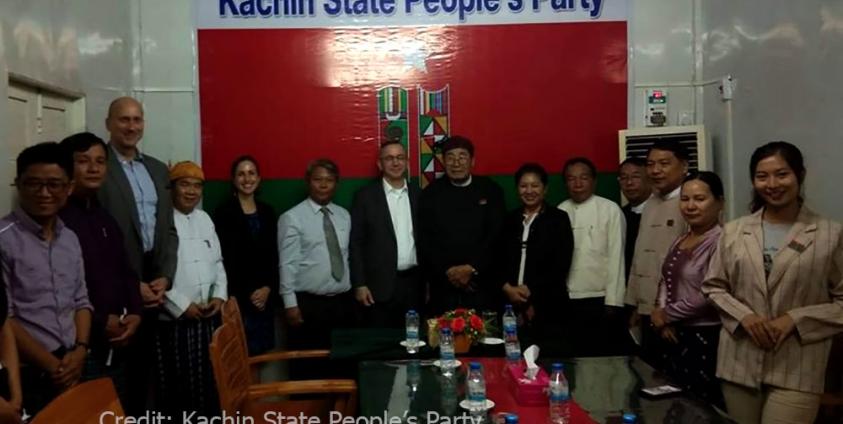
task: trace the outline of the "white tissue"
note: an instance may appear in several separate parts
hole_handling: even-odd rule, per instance
[[[540,348],[536,345],[532,345],[526,349],[523,354],[527,367],[525,371],[524,377],[529,380],[535,380],[538,373],[539,368],[536,362],[539,356]]]

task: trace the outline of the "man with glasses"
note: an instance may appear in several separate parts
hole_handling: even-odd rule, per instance
[[[380,147],[377,165],[383,176],[371,184],[360,189],[355,195],[351,210],[351,222],[350,260],[351,280],[358,303],[364,307],[364,324],[375,328],[404,327],[404,316],[408,309],[419,309],[422,305],[421,276],[418,268],[414,230],[417,226],[416,219],[416,209],[421,189],[407,183],[406,176],[408,161],[404,145],[397,141],[387,141]]]
[[[625,276],[628,281],[629,273],[633,258],[635,246],[642,214],[647,201],[652,196],[652,189],[646,174],[646,158],[627,158],[620,164],[618,179],[621,191],[627,201],[626,205],[621,208],[626,222],[626,237],[624,257],[625,261]]]
[[[77,237],[58,216],[72,190],[73,166],[69,157],[59,145],[53,142],[34,145],[24,149],[17,158],[17,176],[15,182],[20,203],[15,210],[0,220],[0,253],[3,279],[6,283],[10,321],[22,362],[21,375],[24,409],[33,415],[60,393],[78,382],[81,378],[88,349],[91,318],[91,308],[85,284],[82,251]]]
[[[422,263],[430,286],[430,312],[437,314],[459,307],[482,309],[492,308],[496,310],[501,306],[492,301],[498,293],[499,286],[493,273],[493,245],[504,218],[505,210],[502,190],[496,183],[486,177],[471,175],[475,164],[474,146],[468,138],[453,135],[443,145],[446,176],[431,183],[422,193],[419,204],[419,231],[415,232],[419,242]]]

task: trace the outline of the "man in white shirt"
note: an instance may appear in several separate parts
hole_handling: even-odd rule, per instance
[[[423,296],[414,235],[416,212],[420,190],[417,186],[409,185],[406,179],[408,160],[404,146],[398,141],[387,141],[380,147],[377,165],[382,172],[382,177],[359,190],[355,195],[351,211],[352,221],[350,251],[351,282],[355,290],[355,297],[364,310],[363,317],[365,325],[378,328],[403,327],[405,313],[410,309],[418,309],[422,306]]]
[[[280,216],[278,223],[279,265],[281,278],[280,291],[286,312],[286,318],[290,327],[288,337],[289,347],[293,349],[330,349],[330,334],[332,329],[345,326],[352,326],[355,317],[350,289],[350,274],[348,264],[348,251],[351,223],[348,211],[332,202],[339,178],[339,170],[335,163],[327,159],[318,159],[309,164],[306,173],[309,197]]]
[[[622,310],[625,290],[624,251],[625,223],[620,207],[614,202],[594,194],[596,186],[596,167],[589,159],[580,157],[567,160],[563,171],[570,198],[558,206],[569,215],[574,235],[574,251],[571,268],[568,278],[568,289],[570,300],[571,324],[571,335],[575,343],[587,354],[608,354],[611,349],[622,346],[616,338],[622,328],[619,321]]]
[[[204,177],[202,169],[193,162],[183,161],[173,166],[170,171],[171,191],[174,208],[174,220],[179,239],[177,255],[178,261],[172,286],[165,292],[163,309],[156,324],[157,376],[157,409],[171,416],[184,411],[197,411],[197,415],[212,416],[218,413],[219,409],[208,350],[213,332],[220,322],[219,314],[222,304],[227,298],[227,279],[223,264],[220,245],[213,223],[208,214],[196,207],[201,199]]]

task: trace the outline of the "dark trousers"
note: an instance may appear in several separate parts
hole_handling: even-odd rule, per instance
[[[372,328],[405,328],[405,315],[409,309],[413,309],[420,313],[423,301],[423,294],[421,290],[421,275],[417,268],[404,271],[399,271],[396,276],[392,295],[389,299],[377,301],[371,306],[361,306],[362,312],[363,325]]]
[[[296,292],[298,305],[304,322],[298,327],[289,327],[287,342],[290,350],[324,349],[331,349],[331,333],[333,329],[342,328],[351,328],[356,326],[356,315],[353,294],[349,291],[332,296],[318,295],[302,292]],[[291,379],[298,380],[303,379],[336,378],[354,376],[354,368],[343,367],[335,362],[323,359],[315,360],[297,360],[290,369]]]
[[[629,350],[630,337],[626,328],[623,324],[623,308],[606,307],[604,297],[595,298],[573,299],[568,300],[568,329],[567,333],[571,339],[573,348],[577,356],[599,356],[622,355]]]
[[[153,374],[155,358],[155,324],[158,320],[159,308],[144,310],[141,324],[136,333],[130,340],[129,345],[125,348],[125,364],[126,396],[127,402],[122,404],[127,415],[136,417],[143,416],[148,409],[153,406],[154,393]]]
[[[28,364],[23,364],[20,368],[20,372],[23,400],[23,407],[29,415],[34,416],[50,402],[62,392],[62,391],[53,384],[52,377],[50,373],[36,366]],[[50,353],[60,361],[68,351],[62,347]]]
[[[666,371],[666,364],[664,360],[668,348],[661,336],[652,325],[651,319],[649,315],[640,315],[641,341],[641,346],[639,352],[639,356],[646,362],[655,369],[661,371]]]

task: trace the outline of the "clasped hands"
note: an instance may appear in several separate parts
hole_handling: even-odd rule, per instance
[[[788,336],[795,331],[795,323],[790,315],[786,314],[774,319],[770,319],[764,318],[755,314],[749,314],[742,319],[740,323],[742,327],[750,336],[754,344],[765,350],[777,350]]]
[[[164,276],[151,281],[148,283],[140,282],[140,290],[143,302],[145,308],[154,308],[163,305],[164,301],[164,296],[168,285],[168,281]]]
[[[466,264],[462,265],[458,265],[447,268],[446,275],[451,284],[458,288],[471,289],[469,285],[476,270],[473,266]]]

